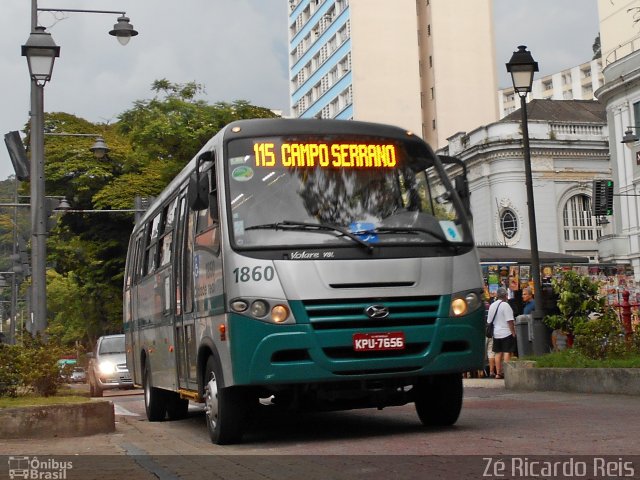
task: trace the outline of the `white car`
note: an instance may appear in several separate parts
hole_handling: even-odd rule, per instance
[[[89,354],[88,382],[89,382],[91,396],[101,397],[104,390],[113,389],[129,389],[134,387],[132,379],[126,364],[125,349],[125,337],[123,333],[118,335],[113,335],[103,336],[98,339],[94,352]]]
[[[86,372],[84,368],[80,367],[74,367],[70,377],[70,382],[73,383],[85,383],[86,381]]]

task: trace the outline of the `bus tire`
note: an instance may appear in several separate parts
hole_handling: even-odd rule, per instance
[[[245,409],[241,391],[233,387],[225,387],[221,369],[212,355],[207,360],[204,380],[206,385],[204,395],[207,426],[212,443],[220,445],[230,444],[239,442],[242,437],[242,422]]]
[[[145,365],[143,380],[144,400],[147,419],[151,422],[162,421],[165,419],[166,409],[165,399],[162,390],[152,386],[152,380],[148,361]]]
[[[179,393],[170,392],[166,392],[167,396],[166,409],[169,420],[178,420],[186,418],[188,413],[189,400],[180,398]]]
[[[428,426],[451,426],[457,421],[462,407],[463,391],[462,375],[459,372],[454,374],[438,375],[430,377],[420,378],[414,385],[414,400],[416,411],[423,425]]]

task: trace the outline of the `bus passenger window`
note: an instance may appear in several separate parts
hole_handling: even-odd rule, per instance
[[[147,248],[145,258],[145,273],[148,275],[154,273],[157,267],[157,246],[161,215],[159,213],[152,221],[147,244]]]
[[[162,231],[163,235],[160,241],[160,254],[159,252],[160,261],[159,265],[162,266],[169,264],[171,260],[171,250],[173,234],[173,226],[175,222],[175,213],[178,199],[176,198],[164,209],[163,218],[165,219]]]

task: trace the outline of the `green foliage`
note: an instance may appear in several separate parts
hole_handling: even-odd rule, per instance
[[[561,314],[546,316],[543,322],[552,329],[558,329],[570,334],[574,333],[575,329],[581,324],[588,321],[589,313],[602,313],[605,309],[605,299],[599,296],[599,284],[588,277],[579,274],[573,271],[562,272],[561,277],[552,279],[553,292],[558,296],[557,306]]]
[[[14,397],[21,394],[32,392],[45,397],[55,395],[61,382],[58,362],[67,352],[54,338],[50,338],[45,342],[38,334],[35,338],[28,334],[23,334],[22,344],[12,345],[0,344],[0,358],[2,362],[0,369],[0,396]]]
[[[586,356],[577,349],[573,348],[533,358],[536,367],[543,368],[640,368],[640,351],[629,352],[623,357],[619,358],[593,359]]]
[[[20,384],[20,373],[17,363],[14,359],[17,353],[15,346],[4,344],[0,344],[0,397],[16,397],[17,395]]]
[[[621,324],[617,317],[616,313],[611,309],[607,309],[603,315],[578,325],[575,329],[575,334],[574,347],[586,357],[592,359],[617,358],[623,358],[627,354],[628,346],[622,331]]]
[[[585,358],[593,360],[614,359],[622,359],[640,353],[640,335],[636,334],[632,339],[625,339],[619,318],[612,308],[606,305],[606,299],[600,296],[599,284],[586,277],[572,271],[562,272],[559,278],[552,281],[553,290],[558,296],[558,308],[561,314],[546,316],[543,322],[551,328],[563,331],[574,336],[574,350],[578,352],[566,355],[580,355]]]
[[[79,136],[45,136],[45,175],[47,196],[66,197],[74,210],[112,210],[133,209],[136,196],[149,197],[157,196],[167,184],[195,155],[206,142],[230,121],[246,118],[263,118],[276,116],[270,110],[239,101],[210,105],[197,98],[205,89],[195,82],[180,84],[161,79],[154,82],[151,89],[155,98],[133,102],[132,108],[120,114],[116,124],[95,124],[67,113],[49,113],[45,115],[45,132],[83,134]],[[69,212],[59,215],[47,238],[47,302],[49,330],[63,345],[70,346],[80,342],[88,350],[101,334],[121,332],[122,328],[122,283],[129,237],[134,224],[134,213],[116,213],[104,214]],[[10,250],[12,239],[12,210],[0,210],[0,243]],[[107,157],[98,161],[89,149],[96,139],[91,135],[102,136],[110,149]],[[7,194],[7,202],[12,201],[14,182],[0,183],[0,194]],[[28,238],[30,219],[28,210],[24,208],[24,222]],[[22,192],[27,194],[30,186],[23,181]],[[29,142],[29,125],[27,125],[25,143]]]

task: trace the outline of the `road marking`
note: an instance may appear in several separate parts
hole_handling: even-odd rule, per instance
[[[115,404],[114,407],[114,411],[115,415],[128,416],[139,416],[141,415],[132,412],[119,405]]]

